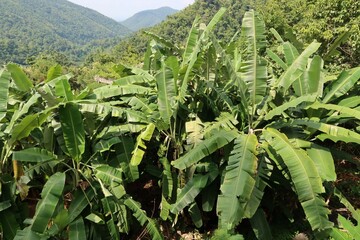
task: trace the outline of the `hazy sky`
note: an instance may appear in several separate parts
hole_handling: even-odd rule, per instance
[[[103,14],[116,20],[123,20],[127,18],[140,11],[150,9],[154,9],[165,6],[168,6],[179,10],[184,8],[196,0],[67,0],[69,1],[95,10]]]

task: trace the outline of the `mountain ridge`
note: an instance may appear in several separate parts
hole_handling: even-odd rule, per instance
[[[123,25],[133,31],[137,31],[143,28],[151,27],[165,20],[168,16],[173,14],[179,11],[170,7],[159,7],[161,8],[154,9],[150,9],[142,11],[139,12],[130,17],[125,20],[120,22]]]

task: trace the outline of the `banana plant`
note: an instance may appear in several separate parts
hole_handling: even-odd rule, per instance
[[[1,81],[4,91],[1,92],[2,139],[1,172],[1,188],[5,191],[1,195],[1,224],[5,239],[48,239],[54,237],[61,237],[75,239],[91,238],[96,239],[106,238],[107,234],[102,237],[94,233],[100,229],[116,239],[130,232],[129,222],[132,214],[148,231],[156,239],[162,239],[156,222],[148,217],[137,202],[125,193],[125,180],[131,182],[139,178],[137,166],[129,166],[132,158],[131,151],[136,148],[134,141],[130,138],[131,133],[139,132],[144,128],[134,131],[124,128],[122,133],[114,118],[123,121],[123,127],[136,116],[137,111],[128,111],[128,116],[124,118],[124,111],[116,104],[102,102],[101,100],[119,91],[127,95],[137,93],[146,87],[133,91],[117,86],[104,96],[100,90],[93,92],[100,95],[95,102],[87,89],[77,94],[71,88],[69,83],[70,75],[58,75],[57,66],[50,70],[46,81],[35,86],[30,82],[21,68],[13,64],[9,64],[6,69],[1,71]],[[4,217],[8,213],[20,207],[24,208],[27,203],[33,209],[33,213]],[[106,228],[99,226],[113,209],[116,205],[122,210],[109,220]],[[40,201],[35,203],[30,200],[32,194],[36,194],[35,186],[43,183],[44,187],[39,195]],[[91,207],[97,201],[104,203],[100,209]],[[111,167],[104,158],[107,154],[112,160]],[[24,201],[20,205],[18,198]],[[23,221],[30,217],[32,221]],[[115,150],[118,155],[111,154]],[[119,195],[119,189],[124,193]],[[92,232],[86,232],[90,228]]]
[[[261,208],[261,200],[264,195],[265,188],[277,186],[270,182],[279,169],[289,183],[298,200],[313,231],[321,238],[328,235],[333,226],[328,217],[330,212],[323,196],[326,192],[323,183],[336,180],[336,176],[333,157],[329,148],[321,147],[321,141],[328,139],[335,142],[340,141],[358,143],[359,135],[354,129],[348,129],[338,125],[350,121],[357,120],[357,110],[347,106],[342,107],[326,103],[331,99],[336,103],[336,97],[344,104],[349,104],[354,97],[348,99],[343,95],[354,88],[360,77],[357,68],[346,71],[330,84],[326,84],[323,69],[323,60],[318,56],[313,56],[320,44],[314,41],[300,54],[291,43],[283,42],[282,47],[285,56],[285,60],[271,51],[269,56],[284,69],[280,76],[269,75],[267,69],[269,64],[261,54],[265,52],[264,24],[255,11],[250,11],[244,15],[242,34],[246,47],[224,49],[222,45],[213,37],[211,43],[220,59],[217,64],[222,64],[222,70],[228,82],[222,85],[225,89],[225,97],[220,98],[233,118],[229,127],[223,124],[225,119],[221,117],[205,126],[205,122],[200,121],[194,122],[198,127],[198,136],[206,136],[194,144],[192,149],[179,158],[172,162],[173,166],[181,171],[193,168],[193,178],[181,190],[176,201],[171,208],[171,212],[178,213],[198,202],[206,188],[212,185],[216,178],[214,174],[221,176],[220,193],[217,198],[216,210],[219,218],[219,228],[226,229],[231,233],[243,219],[250,219],[254,229],[259,222],[266,223],[266,219]],[[271,233],[268,226],[257,231],[258,239],[271,239]],[[220,132],[211,131],[214,125],[219,125]],[[217,163],[217,172],[210,170],[213,163]],[[238,98],[233,98],[235,92]],[[233,50],[233,54],[228,53]],[[219,152],[224,152],[219,156]]]

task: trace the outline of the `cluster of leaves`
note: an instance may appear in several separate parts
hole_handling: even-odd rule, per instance
[[[215,37],[214,28],[226,11],[223,7],[206,26],[195,18],[184,49],[157,35],[148,33],[153,39],[148,46],[142,68],[117,65],[115,69],[122,77],[111,84],[78,92],[70,89],[69,75],[60,75],[61,69],[58,65],[50,69],[45,82],[34,85],[16,65],[10,64],[0,72],[0,136],[2,151],[0,162],[0,224],[5,239],[48,239],[53,238],[90,239],[117,239],[134,231],[135,219],[154,240],[164,238],[157,224],[171,222],[176,229],[185,218],[190,218],[196,228],[201,228],[208,223],[207,213],[217,219],[217,231],[214,238],[241,239],[245,238],[272,239],[271,223],[273,215],[281,215],[281,221],[291,221],[297,213],[306,220],[313,234],[320,239],[356,239],[359,235],[359,227],[341,215],[335,216],[336,221],[329,221],[329,203],[335,199],[341,202],[353,220],[360,222],[359,214],[333,184],[336,180],[333,155],[335,150],[326,146],[328,142],[360,143],[359,124],[359,92],[360,67],[349,69],[336,76],[325,76],[323,59],[316,53],[321,44],[314,41],[301,51],[288,41],[284,41],[276,31],[272,30],[280,45],[278,54],[266,48],[265,24],[254,10],[246,12],[242,24],[241,38],[223,44]],[[156,190],[158,203],[150,214],[142,210],[133,193],[144,189],[130,189],[149,177],[156,180],[148,184]],[[42,199],[37,202],[34,214],[28,214],[23,211],[34,197]],[[273,198],[270,202],[268,197],[286,191],[288,199]],[[241,228],[242,224],[250,224],[251,228]],[[275,210],[271,204],[282,207]]]

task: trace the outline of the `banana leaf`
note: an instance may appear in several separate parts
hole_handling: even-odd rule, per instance
[[[45,122],[47,118],[50,114],[47,112],[39,112],[41,113],[31,114],[33,115],[28,115],[23,119],[18,124],[14,126],[11,133],[11,137],[8,144],[9,145],[11,146],[13,144],[17,141],[29,136],[32,131],[36,128],[40,127],[41,126],[43,122]]]
[[[138,84],[138,85],[147,83],[148,82],[148,78],[144,76],[140,75],[131,75],[129,76],[123,77],[119,79],[113,81],[113,85],[125,86],[126,85]]]
[[[242,113],[247,115],[248,108],[248,104],[247,99],[245,93],[247,89],[247,86],[245,82],[238,74],[237,70],[235,69],[235,65],[231,59],[226,53],[217,40],[213,35],[212,38],[212,42],[218,55],[221,56],[223,62],[230,77],[230,80],[223,89],[228,90],[231,88],[235,85],[237,88],[238,94],[239,94],[241,99],[242,99],[241,103],[243,107],[244,111],[244,113]]]
[[[73,200],[71,201],[68,212],[68,218],[70,223],[74,221],[77,217],[79,217],[82,212],[87,206],[91,205],[91,202],[95,196],[95,192],[90,188],[88,188],[88,189],[84,191],[79,189],[74,194]]]
[[[19,151],[14,151],[12,156],[13,160],[19,161],[22,162],[43,163],[49,161],[51,161],[57,159],[57,156],[51,152],[47,151],[47,150],[39,148],[26,148],[26,149]]]
[[[331,151],[327,148],[314,144],[312,144],[311,148],[307,149],[308,154],[314,162],[317,168],[322,181],[334,182],[336,179],[336,175],[334,163],[334,160],[332,156]]]
[[[270,28],[270,31],[274,36],[278,42],[283,43],[285,42],[278,32],[273,28]]]
[[[109,151],[111,147],[121,142],[120,138],[118,137],[111,137],[113,138],[105,139],[101,139],[95,144],[94,149],[96,152],[100,152],[100,153],[104,152]]]
[[[342,72],[334,82],[328,86],[325,90],[327,93],[323,99],[323,103],[327,103],[346,94],[355,84],[360,78],[360,67],[358,67],[353,69],[347,70]]]
[[[261,102],[266,93],[267,87],[267,80],[268,76],[267,71],[266,61],[258,55],[258,51],[265,47],[265,26],[263,21],[259,17],[257,13],[252,10],[245,13],[242,24],[242,31],[243,35],[247,38],[247,50],[249,57],[245,59],[243,63],[241,68],[242,78],[246,83],[248,87],[248,91],[250,94],[250,104],[253,108],[253,115],[255,110],[254,104],[255,105]]]
[[[102,182],[107,185],[111,185],[112,182],[122,183],[123,182],[122,177],[122,173],[121,169],[119,169],[106,165],[100,165],[95,168],[95,174],[97,178],[101,179]]]
[[[0,212],[5,210],[9,208],[10,206],[11,208],[11,205],[10,200],[8,200],[6,201],[0,202]]]
[[[18,110],[15,110],[14,114],[13,114],[9,124],[6,128],[4,132],[6,133],[10,133],[12,130],[16,122],[20,119],[26,114],[28,113],[30,108],[38,102],[38,100],[41,96],[40,94],[36,93],[35,92],[25,103],[21,103]]]
[[[103,195],[105,195],[105,197],[101,199],[101,201],[104,211],[106,218],[107,216],[106,224],[110,234],[111,238],[112,239],[116,240],[120,240],[120,236],[118,228],[115,222],[116,220],[115,212],[115,208],[116,202],[115,204],[114,199],[111,198],[111,194],[110,196],[107,196],[110,194],[108,193]]]
[[[345,232],[346,231],[351,237],[351,239],[359,239],[360,237],[360,228],[359,224],[355,225],[349,220],[344,217],[340,215],[338,215],[338,221],[341,225]]]
[[[360,105],[360,97],[358,96],[350,96],[338,102],[339,107],[340,106],[343,106],[351,108],[354,108]]]
[[[55,93],[57,97],[63,97],[66,102],[68,101],[72,101],[74,98],[74,96],[71,90],[71,87],[68,80],[66,78],[62,78],[62,79],[56,82],[55,87]]]
[[[224,14],[226,10],[225,8],[220,8],[220,9],[215,15],[207,26],[204,30],[200,37],[198,39],[191,53],[192,54],[187,53],[189,59],[184,77],[181,82],[180,84],[180,88],[178,97],[177,99],[181,102],[179,103],[184,103],[185,98],[187,91],[190,74],[198,58],[198,55],[201,50],[201,48],[203,44],[203,40],[212,30],[219,21]],[[195,36],[189,35],[193,38]]]
[[[147,150],[146,143],[146,142],[150,141],[153,134],[155,130],[155,125],[151,123],[150,123],[144,131],[138,136],[136,146],[135,144],[135,148],[132,154],[133,154],[130,163],[131,161],[131,165],[136,166],[138,166],[141,162],[145,153],[146,148]]]
[[[142,210],[140,204],[132,199],[133,198],[127,198],[124,202],[127,207],[132,211],[134,216],[140,224],[140,225],[145,227],[147,231],[150,235],[153,240],[163,240],[164,238],[155,221],[147,216],[144,210]]]
[[[203,225],[202,217],[200,209],[197,203],[195,202],[191,204],[188,211],[193,222],[197,228],[201,228]]]
[[[181,64],[181,68],[184,68],[186,64],[188,64],[190,61],[192,57],[192,53],[195,49],[199,35],[199,31],[197,26],[201,17],[197,16],[196,17],[189,32],[189,36],[188,36],[184,52],[182,58],[183,60]]]
[[[356,109],[349,107],[339,105],[331,104],[325,104],[316,102],[316,103],[310,105],[306,108],[317,109],[324,109],[332,111],[335,111],[340,113],[343,114],[343,117],[352,117],[357,119],[360,120],[360,111],[357,109]]]
[[[203,130],[200,133],[200,134],[206,136],[204,137],[209,137],[214,133],[223,129],[226,130],[232,130],[237,128],[235,126],[239,123],[236,119],[232,114],[226,112],[222,112],[215,120],[217,121],[205,123],[204,124]]]
[[[251,225],[253,229],[258,240],[266,240],[273,239],[271,232],[271,230],[265,214],[264,210],[260,209],[258,209],[255,214],[250,220]]]
[[[288,124],[293,125],[304,125],[308,127],[313,129],[318,130],[324,133],[317,136],[318,139],[322,140],[329,139],[335,142],[340,141],[347,142],[352,142],[360,144],[360,134],[345,128],[333,125],[315,121],[304,119],[298,119],[290,121],[289,122]]]
[[[340,53],[337,49],[342,43],[346,42],[346,41],[351,35],[350,31],[348,30],[339,35],[336,39],[330,46],[328,49],[327,53],[325,54],[323,58],[327,61],[331,59],[331,57]]]
[[[286,64],[279,56],[269,49],[267,49],[266,52],[268,56],[284,70],[286,70],[288,66]]]
[[[177,214],[187,206],[193,202],[194,202],[195,196],[196,198],[203,188],[205,188],[208,183],[209,178],[209,174],[205,175],[197,174],[188,182],[178,195],[177,198],[176,202],[172,205],[171,210],[171,212]]]
[[[237,133],[234,131],[230,131],[220,130],[207,139],[197,145],[183,156],[176,160],[171,163],[175,168],[182,170],[196,163],[202,159],[228,144],[234,140],[237,136]]]
[[[33,222],[31,226],[31,230],[41,234],[44,233],[48,226],[49,222],[54,215],[58,203],[62,198],[63,190],[64,190],[66,174],[64,173],[57,172],[49,178],[45,184],[43,189],[41,193],[41,200],[37,205],[35,214],[33,218]]]
[[[53,66],[48,70],[47,75],[46,82],[48,82],[52,80],[61,76],[62,74],[62,69],[61,65],[57,64]]]
[[[356,238],[353,238],[349,232],[343,229],[333,228],[330,234],[331,238],[332,236],[331,240],[353,240]]]
[[[283,48],[285,59],[288,66],[292,66],[291,65],[299,55],[298,51],[295,47],[294,45],[289,42],[284,42],[282,46]]]
[[[70,223],[69,228],[69,240],[78,240],[87,239],[86,234],[85,225],[82,217],[79,217],[74,221]]]
[[[256,182],[248,202],[245,209],[245,217],[248,218],[252,218],[256,212],[258,210],[264,194],[265,192],[265,187],[267,186],[267,182],[266,182],[270,177],[272,173],[271,174],[272,167],[269,163],[269,161],[265,156],[261,156],[263,157],[259,159],[258,168],[257,170],[258,172],[255,178]]]
[[[219,171],[216,165],[214,164],[210,164],[208,168],[208,173],[204,175],[202,174],[195,174],[186,184],[181,190],[178,195],[175,203],[172,205],[171,210],[172,213],[178,213],[185,208],[185,207],[194,202],[195,199],[204,188],[209,185],[215,180],[218,175]]]
[[[161,162],[163,166],[162,179],[162,193],[165,198],[171,198],[173,193],[174,188],[174,184],[173,175],[171,170],[171,166],[167,158],[164,157],[160,159],[160,163]]]
[[[228,164],[226,168],[223,182],[220,189],[221,193],[218,198],[217,209],[219,216],[220,227],[223,228],[233,229],[243,218],[245,214],[245,208],[249,200],[255,186],[255,178],[257,170],[257,165],[256,148],[258,143],[257,138],[254,134],[245,135],[243,134],[235,138],[234,147],[230,154]]]
[[[50,238],[50,236],[45,236],[37,233],[31,230],[31,226],[27,227],[22,230],[17,231],[15,238],[11,239],[14,240],[46,240]],[[6,238],[4,239],[6,240]]]
[[[317,51],[321,44],[316,42],[312,42],[292,63],[285,72],[281,75],[276,84],[278,87],[282,87],[283,89],[284,94],[293,83],[296,80],[303,74],[307,65],[308,59],[311,55]]]
[[[135,97],[131,97],[127,102],[133,109],[138,110],[144,113],[149,114],[150,114],[155,110],[154,105],[150,105],[148,101],[148,99],[144,98],[137,97],[133,96]]]
[[[298,78],[293,84],[294,89],[297,96],[302,96],[308,94],[315,94],[318,96],[322,96],[323,86],[323,81],[324,83],[322,69],[323,71],[323,61],[320,56],[316,55],[310,62],[301,77]]]
[[[128,181],[132,182],[138,179],[139,177],[139,171],[137,166],[133,166],[131,163],[131,159],[132,155],[131,154],[134,149],[134,142],[132,138],[121,135],[120,137],[121,141],[117,149],[116,150],[117,155],[116,158],[119,162],[124,174]]]
[[[11,75],[10,73],[4,70],[1,70],[0,73],[0,121],[6,116],[7,112],[7,106],[9,94],[9,87]]]
[[[17,234],[17,232],[20,227],[16,219],[15,215],[11,209],[3,209],[3,211],[0,211],[0,223],[2,228],[4,240],[13,240],[14,238]]]
[[[305,102],[314,102],[316,99],[316,95],[304,95],[306,96],[301,96],[293,99],[271,110],[265,115],[264,119],[266,120],[270,120],[274,117],[280,115],[282,115],[287,109],[296,107],[301,104]]]
[[[175,80],[173,75],[170,69],[168,69],[164,61],[162,61],[161,66],[160,72],[156,75],[157,84],[158,92],[157,90],[158,100],[158,106],[160,114],[161,117],[166,124],[169,125],[171,124],[171,119],[173,115],[175,104],[175,99],[177,95],[177,92]]]
[[[109,85],[94,89],[94,95],[95,93],[97,99],[104,99],[112,97],[120,96],[133,95],[138,95],[136,94],[145,95],[151,93],[152,89],[147,87],[136,85]]]
[[[325,191],[322,185],[321,179],[316,167],[311,158],[307,155],[305,151],[301,149],[295,148],[286,136],[275,129],[269,128],[264,131],[265,139],[282,159],[290,172],[291,180],[294,186],[300,202],[303,208],[309,222],[313,230],[321,231],[331,229],[333,224],[328,219],[328,214],[330,213],[324,200],[320,195]]]
[[[168,48],[172,49],[178,52],[179,52],[179,50],[176,45],[175,45],[171,42],[164,38],[154,33],[148,31],[144,31],[144,33],[154,39],[155,39],[156,42],[160,43]]]
[[[100,182],[108,187],[107,190],[108,191],[114,196],[118,199],[122,198],[126,193],[123,183],[122,177],[122,173],[121,169],[119,169],[106,165],[102,165],[95,168],[95,175],[99,180]]]
[[[6,66],[7,70],[11,73],[11,76],[15,83],[17,87],[20,91],[26,92],[30,91],[31,88],[33,88],[33,84],[23,71],[18,65],[11,63]]]
[[[81,113],[78,106],[73,103],[67,103],[66,105],[59,108],[59,112],[62,132],[63,132],[63,136],[65,141],[65,145],[69,155],[76,161],[79,162],[85,150],[85,132]]]

